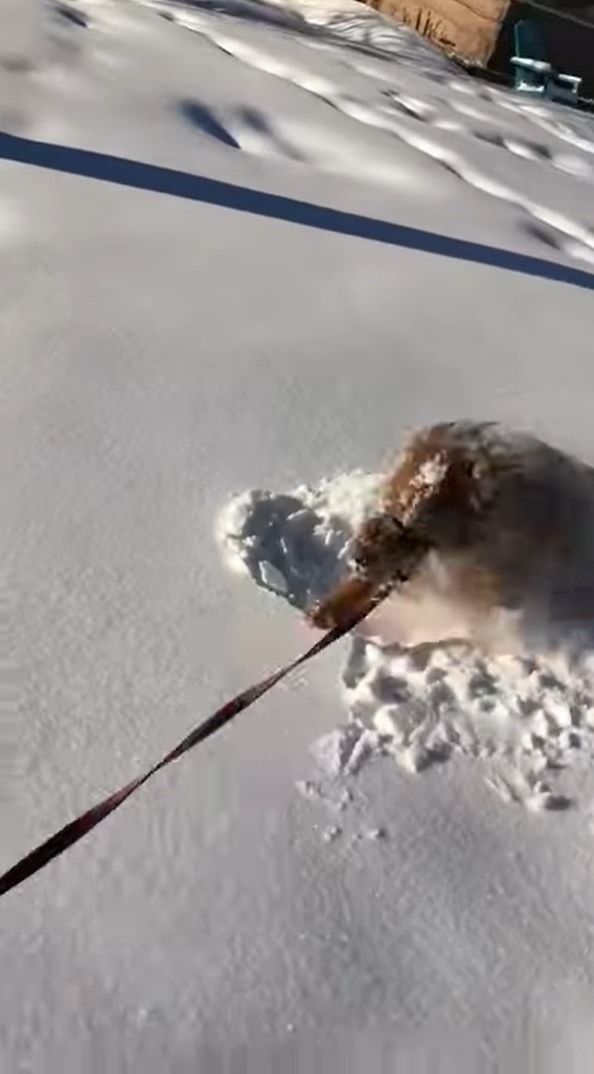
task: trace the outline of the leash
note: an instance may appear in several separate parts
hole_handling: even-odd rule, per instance
[[[145,772],[109,795],[55,833],[22,858],[0,877],[0,896],[15,888],[81,839],[118,808],[154,775],[213,734],[243,711],[249,707],[297,668],[320,653],[347,633],[369,613],[369,606],[341,625],[331,629],[309,649],[294,660],[232,698],[196,727],[174,748]]]

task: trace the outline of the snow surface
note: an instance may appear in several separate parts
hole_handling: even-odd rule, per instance
[[[321,768],[329,776],[353,775],[369,757],[393,756],[402,768],[415,772],[460,753],[486,761],[485,779],[506,801],[523,802],[528,808],[565,808],[571,801],[547,781],[574,764],[590,763],[594,752],[594,656],[589,635],[578,648],[567,633],[551,648],[534,647],[529,637],[520,635],[521,648],[509,644],[521,611],[495,609],[480,642],[475,624],[465,622],[462,605],[443,582],[444,566],[436,559],[426,569],[423,598],[411,602],[404,591],[393,595],[355,631],[342,675],[350,723],[322,737],[313,749]],[[258,491],[235,497],[219,516],[218,536],[231,568],[248,572],[257,583],[305,611],[334,587],[349,564],[352,535],[378,506],[382,475],[355,473],[324,481],[318,489],[303,488],[275,495]],[[405,630],[409,645],[394,644],[394,624]]]
[[[145,5],[128,0],[80,0],[44,6],[42,26],[21,32],[25,4],[2,4],[0,244],[2,248],[4,607],[6,611],[3,868],[86,806],[152,762],[224,698],[311,644],[311,633],[296,610],[226,569],[212,522],[241,489],[317,489],[323,475],[374,473],[414,426],[461,416],[504,419],[594,461],[591,414],[592,371],[594,126],[592,118],[469,80],[414,34],[349,3],[274,5],[243,0]],[[578,698],[578,727],[567,727],[566,668],[546,688],[545,726],[528,730],[573,763],[550,784],[573,808],[538,812],[506,805],[484,783],[490,765],[462,743],[452,758],[418,773],[420,753],[384,691],[412,681],[410,707],[426,699],[429,675],[394,653],[379,685],[367,643],[349,660],[348,706],[372,699],[346,734],[340,680],[351,642],[318,659],[199,751],[162,774],[95,833],[2,902],[0,1069],[10,1072],[410,1071],[591,1071],[594,1044],[594,788],[588,756],[588,710]],[[475,657],[435,653],[431,667],[459,683],[469,735],[476,734],[477,693],[468,698]],[[500,671],[495,699],[542,698],[542,668]],[[348,482],[324,484],[318,506],[336,494],[338,519],[353,519]],[[298,606],[313,579],[294,552],[288,588]],[[320,552],[319,572],[334,569],[347,529]],[[270,559],[264,585],[278,589],[287,574]],[[529,799],[548,801],[535,776]],[[378,734],[390,755],[376,758]]]

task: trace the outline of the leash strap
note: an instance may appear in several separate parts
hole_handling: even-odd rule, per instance
[[[121,787],[62,828],[26,855],[0,877],[0,895],[5,894],[41,869],[87,834],[121,805],[154,775],[213,734],[250,706],[298,667],[317,655],[341,637],[348,633],[368,612],[368,607],[364,614],[360,614],[338,627],[331,629],[308,650],[294,660],[232,698],[190,732],[180,743],[143,774]]]

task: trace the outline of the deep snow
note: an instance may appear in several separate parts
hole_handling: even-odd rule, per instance
[[[296,610],[227,570],[213,531],[223,505],[244,489],[288,490],[360,468],[373,474],[416,424],[459,416],[503,418],[594,461],[591,421],[594,133],[592,117],[532,103],[466,78],[415,36],[357,7],[300,3],[288,20],[281,7],[252,3],[148,6],[122,0],[45,4],[42,28],[22,35],[20,5],[3,4],[0,230],[3,271],[3,536],[7,630],[2,867],[159,755],[220,701],[312,641]],[[463,754],[416,775],[383,758],[332,778],[344,710],[339,684],[347,643],[280,688],[196,754],[164,773],[89,838],[2,902],[1,1065],[6,1072],[375,1071],[590,1071],[594,1041],[594,788],[587,758],[562,775],[573,809],[537,813],[505,804],[485,786],[482,766]]]

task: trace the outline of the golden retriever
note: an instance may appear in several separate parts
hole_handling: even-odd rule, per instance
[[[327,597],[309,611],[310,620],[322,629],[343,625],[359,613],[373,612],[364,628],[389,643],[411,645],[453,638],[472,640],[489,648],[525,649],[528,641],[547,644],[568,633],[588,639],[594,619],[594,469],[529,435],[508,431],[495,423],[461,421],[434,425],[414,434],[383,485],[379,509],[354,536],[351,572]]]

